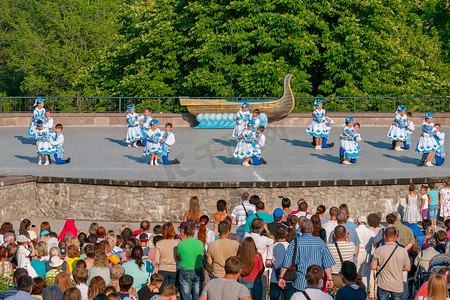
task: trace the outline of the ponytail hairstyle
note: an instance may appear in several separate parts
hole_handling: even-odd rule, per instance
[[[412,184],[409,186],[409,191],[415,191],[416,187],[415,187],[414,183],[410,183]]]
[[[131,253],[131,259],[134,259],[140,270],[141,269],[142,271],[142,267],[144,264],[142,257],[143,257],[143,251],[141,246],[136,245],[136,246],[133,247]]]

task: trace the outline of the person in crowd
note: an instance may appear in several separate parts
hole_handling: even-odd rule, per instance
[[[13,270],[13,265],[10,263],[12,262],[7,261],[8,252],[6,248],[4,246],[0,246],[0,280],[5,280],[9,279]]]
[[[192,292],[193,300],[199,300],[204,279],[203,270],[203,256],[204,250],[202,242],[194,238],[195,224],[188,222],[184,228],[185,239],[177,244],[177,253],[180,264],[180,273],[179,278],[181,299],[189,299]]]
[[[383,227],[384,226],[380,225],[381,221],[381,215],[376,213],[372,213],[368,215],[368,223],[369,229],[373,230],[376,235],[378,234],[378,233]]]
[[[284,226],[282,222],[283,218],[283,210],[280,208],[276,208],[273,213],[273,217],[274,221],[266,224],[270,235],[272,236],[276,236],[275,235],[277,228],[281,227],[285,227]]]
[[[72,233],[73,236],[77,236],[78,234],[78,230],[75,225],[75,221],[72,219],[67,219],[64,226],[63,230],[61,232],[58,237],[58,241],[63,241],[64,239],[65,234],[68,232]]]
[[[204,215],[200,217],[198,224],[199,224],[198,228],[195,232],[194,237],[202,242],[204,246],[205,250],[207,250],[210,243],[215,240],[216,236],[214,234],[213,230],[209,229],[207,226],[209,222],[209,217],[206,215]]]
[[[232,219],[232,223],[233,225],[237,225],[237,228],[236,233],[240,234],[242,238],[244,235],[244,226],[246,223],[248,217],[255,213],[255,206],[249,202],[250,198],[250,194],[248,192],[244,192],[241,197],[242,203],[234,207],[231,214]]]
[[[322,225],[330,220],[326,217],[325,216],[326,208],[323,204],[319,205],[316,209],[316,213],[319,215]]]
[[[174,239],[176,233],[173,224],[169,222],[165,222],[162,227],[161,232],[163,239],[156,244],[155,261],[156,265],[158,269],[158,273],[164,277],[164,281],[162,285],[161,289],[162,291],[167,284],[175,285],[176,281],[177,267],[176,252],[177,254],[177,247],[179,240]]]
[[[17,291],[15,294],[8,297],[9,300],[35,300],[37,299],[32,296],[31,295],[34,282],[32,277],[27,275],[23,275],[18,279],[17,284]]]
[[[85,259],[86,265],[86,269],[88,270],[92,267],[94,266],[95,250],[95,248],[93,244],[88,243],[84,245],[84,253],[86,257]]]
[[[251,231],[251,226],[252,222],[255,218],[259,218],[263,220],[267,224],[274,222],[274,216],[265,212],[266,205],[265,205],[264,201],[260,200],[260,201],[256,202],[255,206],[256,212],[248,217],[244,226],[244,232],[246,233],[250,233]]]
[[[125,274],[125,270],[123,266],[121,265],[115,265],[110,268],[110,276],[111,282],[106,286],[110,286],[113,287],[118,291],[120,290],[119,281],[120,277],[121,277]],[[134,287],[130,287],[129,294],[133,297],[137,299],[138,295],[137,291]]]
[[[416,257],[414,261],[414,265],[415,265],[419,268],[420,266],[423,267],[424,271],[428,271],[429,267],[430,260],[435,256],[441,253],[435,250],[436,244],[436,239],[431,237],[426,240],[427,247],[419,253]]]
[[[339,206],[339,211],[345,213],[347,217],[347,220],[345,224],[346,228],[351,228],[355,229],[356,228],[356,224],[354,222],[352,218],[350,218],[350,212],[347,204],[345,203],[344,203]]]
[[[88,287],[88,298],[89,300],[93,300],[99,293],[103,293],[104,289],[106,288],[106,284],[102,277],[98,276],[97,276],[93,278],[92,279]]]
[[[315,300],[332,300],[333,298],[329,295],[325,293],[320,289],[324,276],[324,272],[322,268],[318,265],[312,265],[307,268],[305,277],[306,283],[306,287],[293,295],[290,299],[293,300],[310,300],[308,299]]]
[[[356,258],[358,257],[359,253],[360,240],[355,229],[347,226],[346,224],[347,222],[347,215],[345,212],[341,211],[336,215],[336,218],[338,225],[343,225],[348,233],[348,240],[352,242],[353,242],[356,247]],[[334,237],[334,232],[332,232],[329,236],[327,242],[328,244],[333,243],[335,242]]]
[[[89,285],[91,279],[96,276],[100,276],[104,279],[106,284],[109,284],[111,280],[110,277],[109,261],[107,255],[104,253],[97,253],[94,258],[94,266],[89,269],[88,272],[88,280],[87,285]]]
[[[357,259],[357,271],[361,274],[362,278],[362,282],[367,286],[369,286],[369,280],[371,271],[370,268],[371,252],[366,251],[366,246],[370,244],[372,240],[375,236],[375,232],[368,226],[368,219],[365,215],[361,215],[357,217],[357,224],[356,231],[361,242]]]
[[[17,243],[19,247],[18,248],[16,253],[17,263],[18,268],[24,268],[28,270],[29,275],[33,277],[37,277],[38,275],[34,269],[31,264],[30,258],[34,257],[35,255],[35,251],[34,246],[30,239],[28,238],[24,235],[19,235],[17,238]],[[28,247],[32,249],[30,251]]]
[[[337,291],[336,295],[335,300],[345,300],[349,299],[356,300],[367,300],[367,294],[365,290],[357,285],[356,280],[357,282],[357,270],[356,266],[353,262],[349,261],[344,261],[342,264],[341,270],[339,274],[342,280],[345,285]]]
[[[34,297],[42,300],[42,294],[43,290],[47,287],[46,283],[44,279],[40,277],[35,277],[33,280],[34,282],[31,294]]]
[[[429,281],[425,281],[427,282],[424,282],[417,292],[415,298],[414,298],[415,300],[422,299],[427,296],[428,288]],[[447,280],[450,269],[445,267],[438,269],[440,270],[436,273],[442,276]]]
[[[237,256],[239,249],[239,242],[232,240],[228,238],[231,229],[229,222],[224,221],[219,224],[218,228],[220,236],[218,240],[212,241],[207,250],[207,260],[208,264],[213,266],[213,274],[215,278],[224,277],[226,273],[225,270],[225,264],[228,258],[233,256]]]
[[[240,252],[238,257],[242,260],[243,266],[241,274],[241,282],[248,290],[253,300],[254,299],[261,299],[264,294],[263,291],[263,286],[261,276],[264,271],[264,262],[263,258],[261,254],[258,250],[256,244],[254,240],[251,236],[247,236],[242,243]]]
[[[176,300],[177,298],[177,290],[175,286],[170,284],[163,289],[161,295],[157,295],[152,298],[151,300]]]
[[[424,220],[424,222],[427,221],[430,223],[430,225],[426,227],[424,225],[423,228],[427,228],[425,230],[425,238],[422,247],[422,249],[426,249],[427,248],[426,241],[428,238],[435,237],[435,229],[432,225],[431,227],[431,222],[430,220]]]
[[[434,182],[432,182],[428,184],[429,190],[427,193],[428,199],[428,218],[431,220],[432,224],[431,224],[436,230],[436,223],[438,212],[439,207],[440,209],[441,203],[441,195],[435,188],[436,186]]]
[[[195,224],[199,221],[200,217],[204,215],[203,211],[200,210],[199,200],[197,196],[194,196],[190,198],[189,209],[185,211],[185,212],[183,220],[184,222],[189,221],[194,224]]]
[[[148,284],[148,285],[140,289],[138,293],[138,299],[141,300],[150,300],[153,296],[158,295],[160,290],[162,290],[161,287],[164,280],[164,277],[160,274],[154,273],[156,274],[152,274],[152,275]]]
[[[45,288],[42,293],[42,300],[62,300],[63,296],[63,293],[59,286],[55,285],[50,285]]]
[[[45,278],[46,272],[45,262],[41,259],[46,256],[47,256],[47,249],[45,243],[41,242],[40,242],[36,244],[35,249],[35,253],[36,255],[32,258],[31,263],[31,265],[36,272],[39,277],[44,278]]]
[[[67,256],[70,257],[66,260],[68,268],[69,268],[69,273],[72,273],[72,271],[77,261],[81,259],[79,256],[80,256],[79,247],[77,248],[76,246],[72,245],[71,245],[67,247]]]
[[[279,196],[283,199],[281,199],[281,204],[283,212],[283,221],[288,219],[287,218],[291,215],[292,212],[290,208],[291,206],[291,200],[288,198],[283,196]]]
[[[382,300],[388,300],[391,296],[393,300],[401,300],[403,289],[403,271],[408,271],[411,269],[409,257],[407,251],[396,243],[398,236],[396,229],[393,227],[389,227],[384,230],[384,236],[385,244],[375,249],[371,264],[371,269],[378,271],[377,282],[378,289],[377,292],[377,299]]]
[[[52,268],[46,273],[45,279],[48,286],[49,285],[53,284],[57,275],[61,272],[63,272],[63,270],[62,266],[64,262],[58,255],[54,255],[50,260],[49,266]]]
[[[121,299],[130,298],[129,290],[131,289],[134,280],[132,276],[128,275],[125,274],[119,278],[119,289],[117,292]]]
[[[243,269],[243,265],[242,260],[235,256],[230,256],[225,262],[225,273],[224,277],[218,277],[208,282],[203,290],[200,300],[217,300],[228,299],[247,300],[251,300],[250,293],[246,286],[238,282],[237,281],[241,275]]]
[[[8,298],[14,295],[18,292],[17,285],[18,285],[18,281],[20,277],[28,275],[28,273],[26,269],[22,268],[18,268],[14,271],[13,276],[13,286],[6,289],[5,290],[2,295],[4,300],[5,299]]]
[[[336,215],[337,215],[339,211],[338,208],[333,206],[329,210],[329,214],[330,218],[329,219],[322,227],[323,228],[326,230],[327,236],[328,237],[337,225]]]
[[[327,241],[326,230],[322,228],[322,225],[321,220],[319,214],[315,213],[317,214],[315,214],[311,216],[311,220],[313,224],[313,235],[318,238],[320,238],[326,243]]]
[[[67,272],[61,272],[55,277],[54,284],[59,286],[63,292],[67,289],[73,286],[69,275]]]
[[[327,288],[332,288],[333,284],[331,272],[331,267],[335,265],[335,262],[327,246],[321,239],[315,238],[312,234],[313,230],[313,226],[311,221],[307,219],[303,219],[300,224],[300,229],[302,234],[301,237],[296,240],[291,241],[286,250],[286,253],[284,257],[280,273],[279,286],[281,288],[286,288],[286,283],[284,276],[286,271],[291,265],[293,261],[294,249],[296,243],[297,245],[296,255],[294,258],[295,265],[297,265],[297,278],[293,284],[294,288],[301,291],[304,291],[307,285],[306,277],[307,269],[313,265],[320,265],[327,275],[328,280],[325,284]]]
[[[405,210],[404,217],[404,221],[408,223],[414,224],[421,221],[422,220],[422,216],[420,215],[419,208],[419,200],[418,196],[415,192],[416,188],[414,184],[409,185],[409,193],[406,197],[406,200],[407,206]]]
[[[442,254],[446,253],[446,247],[447,237],[447,233],[443,230],[438,230],[436,234],[436,243],[435,250]]]
[[[148,279],[151,275],[153,273],[154,267],[148,260],[143,261],[143,251],[141,246],[133,246],[131,253],[131,258],[132,259],[122,264],[125,270],[125,274],[132,276],[134,280],[133,286],[137,291],[143,287],[147,285]]]
[[[306,217],[309,219],[311,216],[311,214],[307,211],[308,207],[308,205],[306,201],[302,198],[297,202],[298,204],[298,210],[292,212],[292,215],[294,215],[298,217],[298,218],[302,217]]]
[[[429,300],[448,299],[449,293],[448,294],[447,281],[445,277],[439,274],[432,274],[428,282],[427,292],[426,297],[421,296],[417,298],[419,299],[417,300]]]
[[[412,231],[409,227],[402,224],[401,221],[401,215],[397,212],[392,213],[395,215],[396,219],[395,224],[394,222],[394,227],[398,229],[401,238],[400,242],[404,247],[407,252],[410,248],[411,249],[415,242],[414,237],[414,235]]]
[[[397,218],[395,214],[391,213],[387,215],[386,216],[386,220],[387,226],[378,231],[378,233],[372,241],[372,245],[366,249],[369,249],[378,248],[386,243],[386,241],[384,238],[386,228],[391,228],[389,227],[395,228],[396,232],[398,230],[394,225],[397,220]],[[400,246],[401,244],[401,234],[399,231],[397,234],[397,241],[396,241]]]
[[[229,206],[228,206],[226,201],[224,200],[218,200],[216,204],[217,212],[213,214],[214,220],[214,232],[216,236],[219,236],[220,235],[218,229],[219,223],[223,221],[224,221],[227,216],[230,216],[229,210]]]
[[[88,288],[87,284],[88,276],[88,272],[85,268],[81,267],[77,267],[73,269],[72,275],[74,280],[76,284],[75,287],[80,290],[82,298],[82,300],[87,300],[88,298]]]
[[[64,291],[62,300],[82,300],[82,296],[80,290],[74,287],[70,287],[72,288],[69,288]]]

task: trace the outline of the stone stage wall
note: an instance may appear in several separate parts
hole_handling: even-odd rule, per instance
[[[304,198],[310,206],[309,211],[314,211],[319,204],[324,204],[327,208],[344,203],[349,204],[351,217],[355,217],[359,214],[378,212],[384,215],[393,211],[403,211],[409,184],[413,182],[417,185],[435,181],[441,189],[443,178],[388,179],[378,180],[340,180],[318,181],[276,182],[162,182],[110,180],[74,178],[40,177],[12,177],[0,178],[0,221],[20,220],[30,216],[44,218],[108,221],[120,221],[127,222],[148,219],[154,222],[162,222],[166,221],[179,222],[188,206],[190,196],[199,196],[201,209],[210,216],[216,211],[216,200],[225,199],[231,208],[240,203],[239,197],[244,190],[265,198],[270,210],[281,206],[279,196],[289,197],[294,204],[299,198]]]

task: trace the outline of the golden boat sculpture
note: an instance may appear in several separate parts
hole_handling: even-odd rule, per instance
[[[250,111],[257,109],[261,110],[261,113],[265,113],[269,119],[279,118],[286,116],[293,110],[295,101],[290,85],[290,80],[293,75],[288,73],[284,78],[283,94],[279,99],[256,100],[237,100],[215,99],[204,99],[184,97],[180,97],[180,104],[187,107],[188,111],[195,116],[200,114],[237,113],[240,109],[241,104],[244,102],[250,103]]]

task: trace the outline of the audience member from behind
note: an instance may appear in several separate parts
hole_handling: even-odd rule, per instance
[[[59,286],[63,292],[67,289],[71,287],[72,287],[72,283],[69,274],[65,272],[60,272],[55,278],[54,284]]]
[[[176,233],[173,224],[169,222],[167,222],[162,225],[161,233],[164,238],[156,244],[155,257],[155,262],[158,269],[158,273],[164,277],[164,281],[161,288],[163,290],[166,285],[170,284],[174,285],[176,284],[177,266],[177,260],[176,255],[177,251],[177,247],[179,240],[174,239]]]
[[[274,221],[270,223],[267,223],[267,227],[271,236],[275,236],[275,235],[277,228],[285,226],[282,224],[283,216],[283,210],[279,208],[276,208],[273,213],[273,217]]]
[[[68,288],[65,292],[64,290],[63,298],[61,299],[66,300],[82,300],[82,296],[80,290],[75,287],[70,287],[72,288]]]
[[[19,268],[14,271],[13,278],[14,286],[12,287],[7,288],[2,294],[3,298],[4,299],[8,298],[14,295],[18,292],[17,286],[18,284],[18,280],[23,276],[29,275],[28,274],[27,270],[22,268]]]
[[[441,230],[438,230],[436,234],[436,240],[437,238],[435,250],[439,252],[440,253],[444,254],[446,249],[447,234],[445,231]]]
[[[321,222],[322,225],[330,220],[326,217],[325,216],[326,208],[323,204],[319,205],[316,209],[316,213],[319,215]]]
[[[306,288],[302,291],[297,292],[289,299],[294,300],[332,300],[333,298],[329,295],[323,292],[320,288],[324,275],[323,269],[317,265],[312,265],[307,268],[305,277],[307,284]],[[306,295],[309,297],[308,299]]]
[[[225,200],[218,200],[216,204],[217,210],[217,212],[213,214],[214,220],[214,232],[216,236],[219,236],[219,232],[218,229],[219,223],[223,221],[228,216],[230,216],[229,210],[229,206],[227,204]]]
[[[125,274],[125,270],[123,266],[121,265],[115,265],[110,268],[110,276],[111,282],[107,285],[113,287],[118,291],[120,290],[119,281],[120,277],[121,277]],[[135,288],[131,287],[130,291],[129,289],[129,294],[135,298],[138,298],[138,294]]]
[[[446,278],[444,278],[444,276],[437,274],[432,274],[428,282],[427,294],[426,297],[420,296],[417,298],[420,300],[433,300],[448,299],[448,291]]]
[[[290,210],[291,204],[291,200],[289,198],[283,197],[281,201],[282,208],[283,212],[283,220],[287,220],[287,218],[291,215],[292,211]]]
[[[424,298],[427,294],[429,281],[426,281],[419,289],[414,299],[416,300],[420,299],[424,299]],[[447,279],[448,274],[450,270],[450,269],[446,268],[441,268],[438,272],[439,275],[443,276],[446,281]]]
[[[349,299],[356,300],[366,300],[367,294],[364,289],[359,287],[356,283],[357,277],[357,271],[356,266],[353,262],[347,261],[343,261],[341,269],[340,276],[345,286],[338,290],[336,294],[335,300],[345,300]]]
[[[97,277],[92,278],[88,288],[88,299],[91,300],[95,298],[99,293],[103,293],[103,292],[106,287],[105,281],[104,281],[102,277],[99,276],[95,276]]]
[[[150,300],[176,300],[177,298],[177,290],[175,286],[170,284],[166,286],[161,294],[162,295],[156,295]]]
[[[329,218],[328,222],[324,223],[322,227],[323,228],[326,230],[327,234],[328,237],[330,234],[338,224],[337,221],[336,216],[339,211],[337,207],[331,207],[329,210],[329,214],[330,218]]]
[[[189,208],[190,209],[185,211],[183,222],[189,221],[194,224],[195,224],[199,221],[200,217],[204,215],[204,214],[200,209],[199,200],[197,196],[193,196],[190,200]]]
[[[261,299],[263,294],[263,286],[261,276],[264,272],[264,261],[262,255],[258,251],[253,238],[249,236],[244,239],[241,246],[241,250],[238,257],[242,260],[243,266],[241,274],[241,283],[246,286],[253,300],[254,299]]]
[[[138,293],[139,299],[140,300],[147,300],[151,299],[154,295],[156,295],[160,294],[161,287],[164,280],[164,278],[161,274],[155,273],[151,275],[151,277],[148,285],[140,289]]]
[[[413,264],[417,266],[417,268],[423,267],[424,271],[428,272],[430,260],[435,256],[441,253],[435,250],[436,245],[436,241],[435,238],[429,238],[426,240],[427,248],[421,251],[416,257]]]
[[[242,262],[239,258],[235,256],[231,256],[226,260],[225,265],[225,276],[213,279],[206,285],[199,300],[217,300],[228,299],[251,300],[250,293],[248,289],[244,285],[237,282],[241,274],[243,266]]]
[[[148,279],[151,275],[153,273],[154,267],[148,260],[143,261],[143,250],[141,246],[133,246],[131,253],[131,259],[123,264],[125,270],[125,274],[132,276],[134,280],[133,287],[138,290],[147,285]]]
[[[32,280],[34,280],[34,284],[33,286],[31,295],[36,298],[41,299],[42,299],[42,293],[43,291],[46,287],[47,286],[45,281],[44,279],[40,277],[37,277]]]
[[[17,284],[17,293],[7,298],[10,300],[35,300],[37,299],[31,296],[31,295],[34,282],[32,278],[28,275],[24,275],[19,278]]]
[[[240,234],[242,238],[244,235],[244,226],[248,217],[253,214],[255,213],[255,206],[249,202],[250,196],[248,192],[244,192],[241,197],[242,201],[242,204],[236,205],[232,211],[231,215],[232,219],[232,223],[233,225],[237,225],[237,228],[236,233]]]
[[[72,273],[74,281],[75,281],[76,285],[75,287],[79,289],[83,300],[87,300],[88,298],[88,288],[87,284],[88,276],[88,272],[85,268],[79,267],[78,267],[74,269]]]
[[[50,285],[45,288],[42,293],[42,300],[61,300],[63,297],[63,291],[56,285]]]
[[[133,284],[133,277],[129,275],[123,275],[123,276],[119,278],[119,291],[117,292],[121,299],[123,299],[127,297],[129,298],[130,296],[129,291],[131,288]]]

